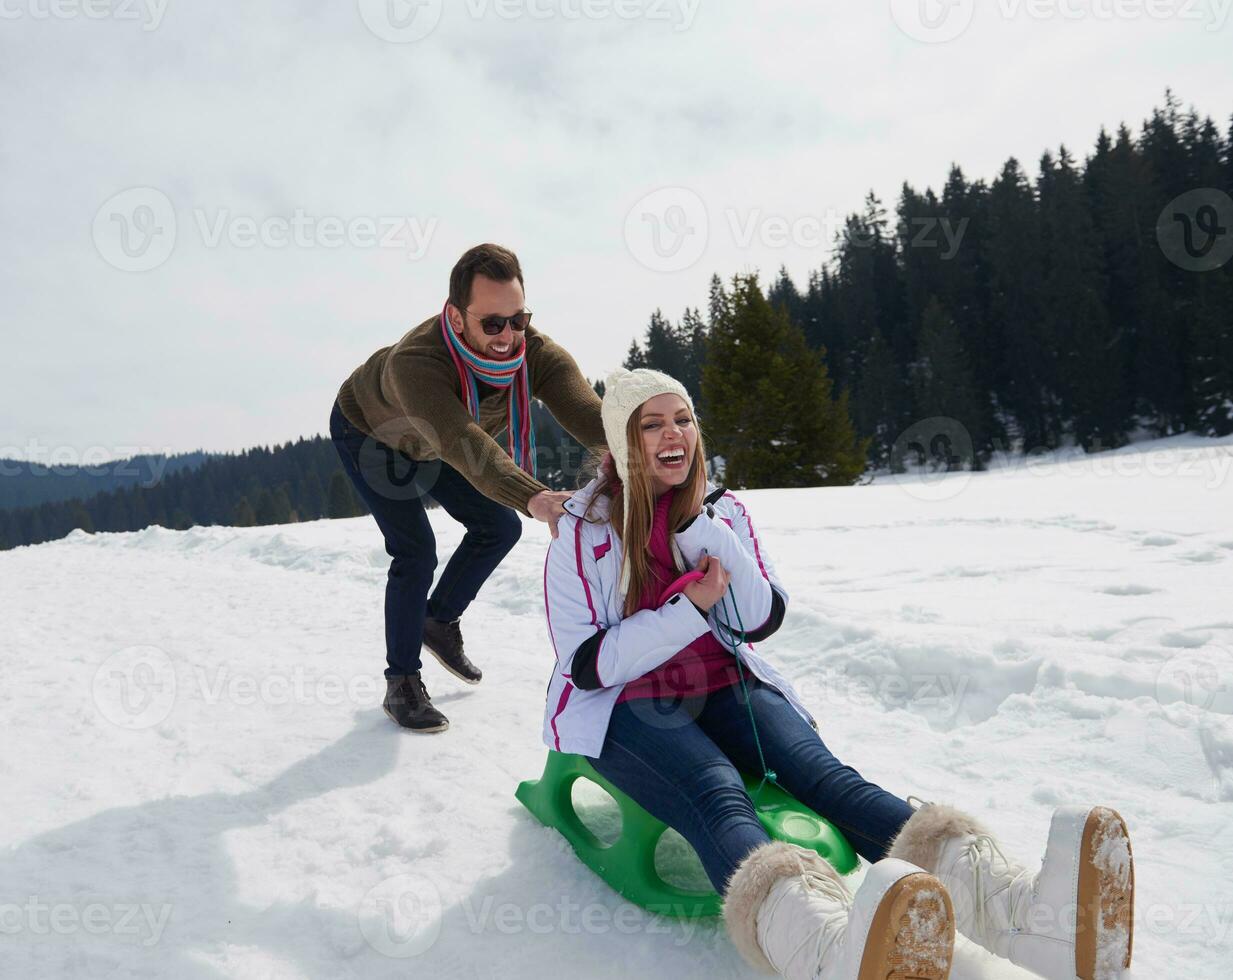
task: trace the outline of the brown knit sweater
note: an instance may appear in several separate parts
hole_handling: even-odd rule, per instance
[[[507,425],[508,391],[478,382],[480,417],[478,425],[463,402],[460,380],[441,332],[438,313],[404,335],[396,344],[377,351],[344,382],[337,396],[343,416],[364,433],[416,460],[442,459],[487,496],[530,517],[527,505],[533,496],[548,488],[518,466],[494,439]],[[585,447],[601,451],[605,446],[600,400],[568,352],[533,327],[526,328],[525,341],[531,396],[540,399],[565,429]]]

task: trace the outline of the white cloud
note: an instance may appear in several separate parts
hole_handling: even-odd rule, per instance
[[[776,247],[762,219],[815,228],[857,209],[871,188],[892,208],[902,182],[940,187],[953,160],[972,177],[990,178],[1011,154],[1033,173],[1041,151],[1064,142],[1081,158],[1103,125],[1138,124],[1170,86],[1226,127],[1233,94],[1227,61],[1230,31],[1183,19],[1101,18],[1090,0],[1079,19],[1003,15],[1009,0],[977,6],[967,32],[945,44],[921,44],[896,27],[889,3],[700,2],[691,11],[674,0],[449,0],[429,36],[406,45],[383,42],[365,26],[356,3],[266,5],[170,2],[152,31],[131,20],[36,17],[46,0],[1,0],[0,211],[0,316],[8,369],[0,403],[0,450],[42,445],[240,448],[322,430],[337,385],[370,353],[440,307],[452,261],[471,243],[495,239],[520,252],[538,325],[572,348],[587,374],[600,377],[617,362],[656,306],[675,318],[686,305],[703,305],[710,273],[786,267],[801,280],[828,255],[825,243]],[[638,265],[622,239],[626,215],[645,194],[663,185],[690,187],[708,207],[710,236],[697,264],[665,274]],[[313,223],[412,220],[433,229],[422,258],[380,247],[208,246],[198,227],[225,215],[227,232],[298,214]],[[105,262],[90,237],[95,214],[117,192],[142,185],[163,191],[175,206],[177,237],[171,257],[148,273],[121,272]],[[744,246],[733,228],[757,231]]]

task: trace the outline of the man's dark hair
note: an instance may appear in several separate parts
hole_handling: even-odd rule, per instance
[[[474,278],[478,275],[500,282],[508,282],[515,279],[525,287],[519,260],[513,252],[498,245],[488,243],[473,247],[463,254],[451,271],[449,285],[449,302],[463,311],[469,306]]]

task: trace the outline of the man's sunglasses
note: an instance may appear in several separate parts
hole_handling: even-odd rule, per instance
[[[524,332],[531,321],[532,313],[529,311],[523,311],[508,317],[496,315],[488,315],[478,319],[485,335],[495,336],[502,333],[507,322],[514,332]],[[466,309],[467,314],[472,312]]]

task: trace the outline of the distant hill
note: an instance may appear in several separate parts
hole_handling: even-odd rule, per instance
[[[0,510],[34,507],[43,504],[91,497],[97,494],[137,486],[151,487],[172,473],[198,468],[209,457],[205,452],[198,451],[170,456],[158,455],[141,455],[90,466],[73,465],[66,466],[0,458]]]
[[[124,473],[121,484],[108,486],[90,481],[104,479],[84,473],[58,475],[23,471],[8,477],[16,463],[0,471],[0,488],[10,500],[33,487],[44,496],[35,506],[0,508],[0,550],[62,538],[78,527],[86,531],[136,531],[152,525],[183,529],[196,525],[255,526],[364,515],[368,512],[344,474],[334,444],[327,437],[315,436],[271,447],[258,447],[235,454],[187,454],[166,459],[148,458],[127,468],[108,463],[106,469],[114,481],[117,469]],[[553,489],[577,488],[583,451],[538,402],[532,403],[541,481]],[[78,496],[51,495],[50,488],[62,486],[78,490]]]

